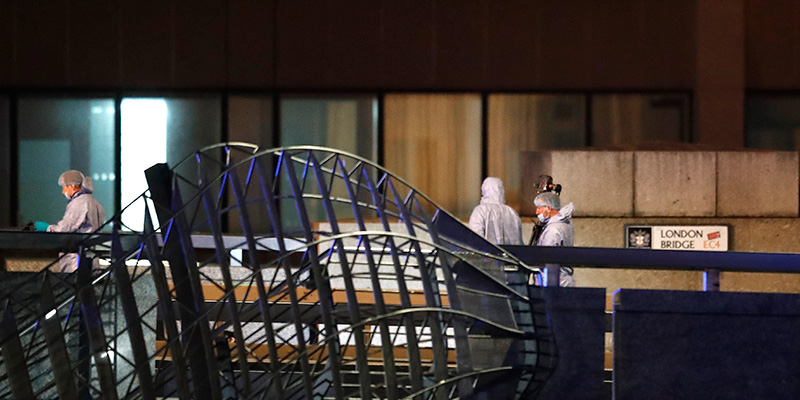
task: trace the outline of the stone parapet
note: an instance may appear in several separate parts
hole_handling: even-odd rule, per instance
[[[719,152],[717,174],[717,216],[760,216],[781,217],[798,215],[798,152],[760,151],[750,152]]]
[[[759,151],[565,151],[523,152],[521,157],[522,195],[520,214],[526,216],[535,215],[532,200],[536,193],[535,182],[540,174],[552,175],[554,182],[562,185],[562,203],[574,202],[577,217],[797,217],[800,206],[800,158],[797,152]]]
[[[715,174],[717,155],[713,152],[683,152],[673,151],[669,152],[650,151],[634,153],[634,187],[633,216],[691,216],[710,217],[716,214],[716,183]]]
[[[633,152],[601,151],[553,151],[549,152],[524,152],[521,157],[521,176],[523,180],[520,185],[522,196],[520,214],[525,215],[536,215],[533,201],[536,191],[535,185],[537,177],[542,174],[552,175],[555,182],[562,185],[562,203],[574,202],[576,206],[576,215],[587,216],[601,216],[616,217],[633,215]]]

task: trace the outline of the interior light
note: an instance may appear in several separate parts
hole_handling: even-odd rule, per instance
[[[124,183],[121,189],[121,196],[122,204],[126,205],[135,199],[148,188],[143,171],[157,163],[163,163],[167,161],[166,147],[167,143],[167,120],[168,112],[166,100],[162,98],[129,98],[121,101],[121,146],[124,150],[121,156],[121,178]],[[143,207],[136,207],[128,210],[122,215],[123,223],[133,229],[141,229],[144,216]]]
[[[45,315],[45,319],[50,319],[54,317],[57,313],[56,309],[52,309]]]

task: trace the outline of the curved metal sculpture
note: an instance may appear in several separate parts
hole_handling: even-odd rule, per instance
[[[125,214],[144,209],[143,228],[139,232],[119,233],[119,223],[86,238],[78,252],[110,255],[107,265],[94,272],[84,256],[76,274],[63,274],[44,269],[3,292],[5,311],[0,330],[3,375],[0,379],[0,397],[120,398],[303,399],[343,398],[432,399],[475,398],[517,399],[534,397],[552,370],[556,359],[544,302],[538,299],[536,288],[526,285],[529,274],[539,273],[481,239],[409,184],[366,159],[334,150],[309,146],[260,150],[251,144],[233,143],[207,147],[171,170],[159,164],[146,171],[150,189],[112,220],[126,222]]]

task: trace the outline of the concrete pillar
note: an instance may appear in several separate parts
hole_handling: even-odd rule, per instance
[[[696,124],[695,139],[698,143],[707,144],[719,149],[742,149],[745,143],[744,128],[745,50],[744,0],[698,0],[697,5],[696,58],[696,80],[694,99]]]

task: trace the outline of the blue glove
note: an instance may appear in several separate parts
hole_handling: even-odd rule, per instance
[[[35,231],[46,231],[49,224],[46,222],[40,221],[36,221],[35,223],[34,221]]]

